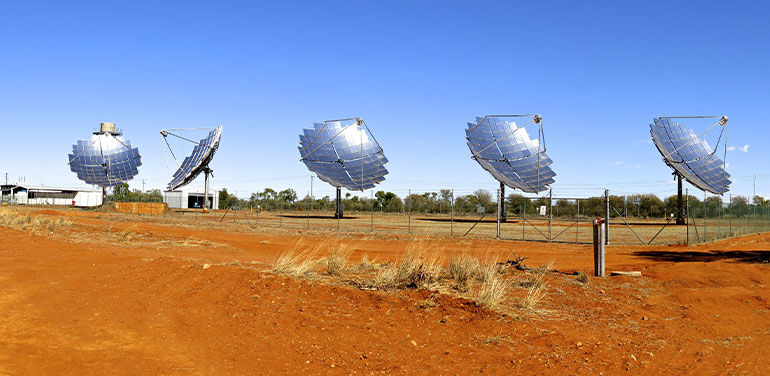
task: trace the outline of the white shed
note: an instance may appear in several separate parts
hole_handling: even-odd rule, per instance
[[[164,202],[172,209],[185,209],[202,208],[204,200],[205,190],[204,186],[184,186],[174,190],[164,192]],[[208,197],[208,205],[209,209],[217,210],[219,207],[218,203],[219,199],[219,193],[217,190],[210,187]]]
[[[102,190],[89,188],[53,187],[55,186],[36,186],[24,184],[10,184],[1,186],[2,201],[16,204],[27,205],[55,205],[85,207],[93,207],[102,205],[103,201],[103,195]]]

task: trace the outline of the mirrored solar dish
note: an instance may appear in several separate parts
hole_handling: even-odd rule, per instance
[[[669,118],[657,118],[650,124],[652,139],[657,148],[664,158],[665,162],[690,183],[702,190],[715,194],[723,194],[727,192],[731,183],[729,179],[730,175],[726,171],[724,161],[720,159],[705,140],[700,140],[693,130]]]
[[[540,147],[539,139],[532,139],[524,127],[517,127],[516,123],[499,117],[476,118],[476,122],[469,122],[466,131],[467,144],[475,160],[497,180],[510,187],[530,193],[536,193],[544,191],[554,182],[555,172],[549,167],[553,162]]]
[[[206,137],[200,140],[195,146],[191,154],[183,160],[177,171],[173,174],[170,182],[167,187],[168,190],[173,190],[190,183],[202,172],[204,167],[208,166],[218,148],[222,132],[222,126],[219,126],[208,133]]]
[[[71,171],[76,173],[78,178],[84,182],[102,187],[110,187],[132,180],[138,173],[138,168],[141,164],[141,158],[137,148],[132,148],[130,141],[109,133],[95,134],[88,139],[78,141],[73,147],[73,151],[69,156],[69,163]]]
[[[384,176],[389,172],[384,166],[388,161],[384,154],[382,149],[367,130],[364,125],[355,119],[350,120],[316,123],[312,129],[304,129],[300,137],[299,151],[303,161],[310,171],[314,172],[322,180],[336,187],[342,187],[352,190],[363,190],[372,188],[377,184],[385,180]]]

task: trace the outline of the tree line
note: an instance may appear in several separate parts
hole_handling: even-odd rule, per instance
[[[447,214],[451,212],[457,215],[484,214],[494,214],[497,210],[496,196],[483,189],[454,197],[451,189],[442,189],[436,192],[412,193],[402,198],[393,192],[377,191],[373,198],[359,197],[347,192],[342,199],[345,211],[396,213]],[[239,208],[246,210],[334,210],[336,203],[329,195],[314,199],[307,195],[299,200],[296,191],[290,188],[278,191],[267,187],[262,192],[252,193],[248,199],[238,198],[225,188],[219,191],[219,209]],[[508,194],[505,199],[506,215],[513,217],[525,216],[530,217],[540,216],[542,206],[546,213],[558,217],[603,217],[605,209],[605,196],[597,196],[576,200],[554,198],[552,210],[547,197],[529,198],[519,194]],[[673,195],[662,199],[653,194],[638,194],[626,196],[609,195],[611,217],[621,216],[644,218],[665,218],[677,212],[677,196]],[[693,195],[684,198],[689,205],[690,217],[717,217],[723,215],[738,217],[753,215],[755,207],[770,207],[770,200],[757,195],[751,200],[745,196],[732,196],[732,203],[723,203],[720,197],[713,196],[702,200]],[[162,192],[157,189],[145,192],[136,189],[132,190],[124,183],[114,187],[107,199],[119,202],[163,202]]]
[[[479,214],[494,214],[497,210],[497,200],[489,191],[481,189],[469,194],[453,197],[451,189],[442,189],[437,192],[413,193],[402,198],[393,192],[377,191],[372,198],[361,197],[346,193],[342,200],[345,211],[358,211],[367,212],[372,210],[385,213],[400,213],[447,214],[452,212],[458,215]],[[296,191],[290,188],[279,191],[267,188],[261,192],[254,193],[247,199],[241,199],[231,194],[225,189],[219,190],[219,209],[235,208],[258,210],[334,210],[336,204],[334,199],[328,196],[312,198],[308,195],[299,200]],[[605,204],[605,196],[596,196],[578,200],[553,198],[553,209],[547,197],[529,198],[519,194],[508,194],[505,199],[506,212],[508,216],[524,216],[532,217],[540,215],[541,210],[556,217],[574,217],[578,215],[587,217],[604,216]],[[673,195],[663,199],[653,194],[638,194],[626,196],[609,195],[611,217],[623,216],[645,218],[665,218],[677,212],[677,196]],[[686,199],[691,216],[704,217],[714,217],[727,214],[739,217],[752,214],[752,205],[760,207],[770,207],[770,201],[759,196],[754,197],[751,201],[745,196],[733,196],[731,204],[723,203],[719,197],[709,197],[704,201],[690,194]]]

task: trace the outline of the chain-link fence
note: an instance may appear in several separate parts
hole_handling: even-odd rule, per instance
[[[503,200],[504,206],[492,195],[471,199],[469,194],[457,197],[452,190],[448,192],[414,194],[410,191],[401,199],[377,197],[365,198],[356,197],[343,199],[343,218],[335,218],[336,202],[326,199],[313,200],[309,199],[288,203],[277,200],[253,200],[249,204],[205,214],[195,210],[181,211],[178,215],[200,221],[243,224],[255,227],[296,229],[333,232],[395,234],[468,237],[550,242],[591,244],[593,235],[591,225],[594,218],[609,216],[608,239],[611,244],[689,244],[733,236],[770,230],[770,207],[732,202],[720,204],[713,198],[695,202],[691,195],[685,202],[688,214],[685,225],[676,225],[674,215],[678,209],[645,204],[649,197],[617,196],[608,191],[594,197],[572,198],[544,196],[530,197],[510,195]]]

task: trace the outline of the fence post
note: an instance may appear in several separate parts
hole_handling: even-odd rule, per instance
[[[282,228],[283,209],[283,204],[281,201],[280,206],[279,224],[279,227]]]
[[[609,245],[609,225],[610,221],[609,220],[610,214],[609,191],[608,189],[605,189],[605,214],[604,225],[605,229],[604,232],[604,239],[605,245]]]
[[[552,192],[552,188],[549,188],[549,209],[548,230],[548,241],[551,242],[552,240],[552,223],[553,211]]]
[[[596,276],[605,277],[605,263],[604,256],[605,258],[604,229],[601,217],[593,220],[593,235],[594,257],[594,275]]]
[[[408,193],[407,200],[409,200],[408,205],[408,234],[411,234],[411,200],[412,202],[410,195],[411,197],[411,191],[409,188]]]
[[[451,194],[451,198],[450,219],[450,236],[453,236],[453,223],[454,203],[454,197],[453,190],[452,188]]]
[[[579,243],[579,220],[580,212],[579,199],[576,199],[577,208],[576,217],[576,244]]]

